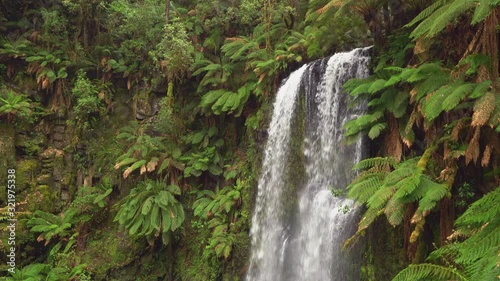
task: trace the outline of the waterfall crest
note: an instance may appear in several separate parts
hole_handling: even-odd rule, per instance
[[[343,83],[353,77],[368,77],[368,48],[363,48],[344,53],[338,53],[328,59],[316,61],[304,66],[292,73],[277,93],[258,187],[255,210],[252,218],[251,237],[252,249],[247,281],[273,281],[277,280],[306,281],[344,281],[357,276],[352,273],[352,257],[340,249],[344,240],[350,235],[355,227],[354,216],[356,216],[354,202],[341,196],[335,197],[332,193],[332,189],[344,189],[353,177],[351,166],[362,158],[363,150],[362,140],[352,145],[342,144],[342,127],[345,122],[355,117],[362,112],[362,108],[348,108],[349,96],[341,91]],[[292,127],[292,122],[299,98],[299,93],[304,93],[303,153],[305,177],[301,188],[296,193],[295,211],[290,213],[286,205],[295,203],[285,202],[283,197],[289,187],[286,178],[290,149],[290,140],[297,129]]]

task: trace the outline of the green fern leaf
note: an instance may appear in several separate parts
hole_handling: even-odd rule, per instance
[[[419,201],[419,206],[416,212],[423,212],[432,210],[440,200],[444,198],[448,194],[448,190],[447,186],[443,184],[439,184],[431,180],[426,176],[422,176],[421,180],[421,184],[429,187],[425,189],[429,190],[425,194]]]
[[[387,202],[384,212],[386,216],[388,221],[392,226],[396,226],[400,224],[402,221],[404,216],[405,210],[405,206],[402,201],[394,196]]]
[[[443,104],[444,100],[448,97],[453,89],[453,87],[446,85],[435,92],[431,94],[429,98],[423,102],[423,110],[424,116],[427,120],[432,121],[440,115],[443,110]]]
[[[456,0],[451,2],[451,4],[444,9],[440,11],[436,11],[436,13],[442,12],[438,18],[434,21],[431,27],[426,35],[428,37],[432,37],[441,32],[445,27],[451,23],[460,15],[464,13],[468,10],[474,7],[475,5],[474,1],[464,1]]]
[[[367,213],[372,210],[370,210],[370,209],[379,210],[383,208],[386,204],[388,200],[392,197],[395,192],[395,190],[393,187],[389,187],[384,185],[370,198],[368,199],[366,204],[368,208],[369,208],[366,213]]]
[[[442,105],[442,109],[448,112],[449,111],[455,109],[455,108],[459,103],[461,101],[472,92],[476,85],[473,83],[464,83],[455,88],[444,100]]]
[[[362,160],[353,166],[352,170],[362,170],[371,168],[377,166],[381,166],[388,165],[393,166],[395,165],[395,161],[393,158],[389,157],[375,157],[373,158],[369,158]]]
[[[456,269],[446,267],[432,264],[419,264],[415,265],[410,265],[399,273],[397,276],[392,279],[392,281],[406,281],[410,280],[415,281],[424,281],[428,280],[439,281],[455,280],[460,281],[469,281],[467,278],[458,273]]]
[[[385,88],[385,85],[387,81],[383,79],[378,79],[374,81],[373,81],[368,89],[368,93],[373,94],[380,91]]]
[[[387,124],[385,123],[378,123],[374,125],[373,125],[370,130],[368,134],[368,136],[371,138],[369,139],[374,139],[378,137],[382,131],[383,131],[387,128]]]
[[[406,27],[410,27],[423,20],[429,17],[439,8],[443,5],[449,1],[447,0],[440,0],[436,1],[431,5],[425,9],[419,14],[409,23],[406,25],[404,26]]]
[[[485,20],[487,18],[494,8],[494,6],[489,3],[491,1],[484,0],[482,1],[478,1],[471,23],[474,25]]]
[[[474,98],[472,99],[478,98],[482,96],[487,92],[489,87],[492,83],[491,80],[486,80],[488,81],[485,81],[476,85],[476,86],[470,95],[470,98]]]

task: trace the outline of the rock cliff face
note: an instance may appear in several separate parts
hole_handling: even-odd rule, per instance
[[[15,166],[15,161],[15,130],[11,125],[0,123],[0,177],[2,179],[7,179],[7,170]],[[1,186],[1,191],[0,198],[2,203],[6,202],[6,188],[5,183],[2,182],[0,186]],[[2,204],[3,207],[6,204]]]

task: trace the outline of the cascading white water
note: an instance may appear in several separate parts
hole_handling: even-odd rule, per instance
[[[280,89],[277,95],[264,157],[262,174],[259,181],[257,199],[251,228],[252,246],[250,266],[247,276],[247,281],[345,281],[349,278],[356,278],[356,274],[350,274],[352,261],[348,254],[341,251],[342,244],[355,227],[353,202],[341,196],[336,198],[332,193],[331,189],[344,189],[352,176],[351,166],[362,158],[362,141],[349,146],[342,143],[342,127],[345,122],[353,118],[361,112],[361,108],[348,108],[349,98],[342,90],[343,83],[353,77],[367,77],[369,57],[367,49],[357,49],[347,53],[339,53],[329,59],[315,62],[294,72]],[[297,210],[295,214],[284,214],[282,195],[287,187],[284,181],[286,171],[284,163],[287,159],[294,108],[301,84],[305,91],[305,126],[304,130],[305,182],[304,186],[298,194]]]
[[[248,280],[262,281],[267,280],[280,280],[283,264],[283,251],[282,244],[283,238],[286,233],[282,216],[281,194],[285,188],[283,179],[284,165],[287,159],[288,147],[291,131],[291,121],[297,98],[300,82],[306,67],[305,65],[291,74],[286,82],[282,85],[277,94],[271,123],[269,129],[269,136],[265,150],[263,166],[258,184],[258,189],[255,209],[253,214],[251,231],[252,255]]]
[[[332,193],[331,189],[344,189],[352,178],[351,166],[361,160],[362,154],[361,140],[355,145],[347,146],[342,141],[342,128],[346,121],[350,120],[360,113],[361,108],[348,109],[349,98],[342,90],[343,84],[349,79],[355,77],[366,77],[368,73],[367,63],[369,58],[363,54],[364,49],[358,49],[348,53],[340,53],[333,56],[329,59],[325,73],[316,88],[310,79],[307,84],[311,85],[306,94],[308,119],[305,124],[316,124],[306,129],[304,153],[306,157],[305,162],[307,182],[299,197],[298,234],[296,238],[297,242],[291,245],[297,248],[290,252],[301,253],[297,257],[297,265],[292,269],[294,278],[289,280],[334,280],[343,281],[348,279],[350,259],[346,257],[347,253],[341,251],[343,241],[348,237],[355,225],[354,201],[341,197],[335,197]]]

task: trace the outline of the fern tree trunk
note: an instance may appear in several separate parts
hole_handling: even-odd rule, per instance
[[[167,25],[169,24],[169,20],[170,6],[170,0],[166,0],[165,5],[165,24]]]
[[[410,239],[412,232],[412,228],[411,219],[413,216],[416,210],[416,208],[415,204],[410,204],[406,207],[405,214],[403,220],[403,248],[405,252],[405,256],[406,258],[405,262],[411,262],[415,256],[417,251],[418,241],[414,243],[410,243]]]
[[[440,204],[440,244],[441,246],[445,245],[447,241],[447,237],[453,232],[453,228],[455,219],[455,212],[454,203],[452,199],[448,198],[444,198]]]

